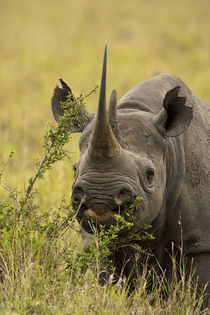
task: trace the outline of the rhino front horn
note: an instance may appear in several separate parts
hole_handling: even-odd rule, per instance
[[[98,109],[94,129],[90,143],[89,154],[92,157],[102,157],[109,158],[117,155],[120,151],[120,146],[117,141],[114,135],[110,124],[106,107],[106,82],[107,60],[107,46],[105,46],[102,73],[100,91]]]

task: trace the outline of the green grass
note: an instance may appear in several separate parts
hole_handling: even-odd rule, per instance
[[[8,158],[11,150],[17,151],[5,170],[3,183],[0,188],[0,201],[8,201],[8,186],[15,188],[23,195],[24,188],[30,176],[35,173],[35,162],[43,157],[44,150],[42,146],[46,123],[53,120],[50,103],[54,87],[60,77],[67,81],[76,95],[90,91],[100,80],[104,44],[108,43],[108,95],[113,88],[117,89],[119,98],[134,85],[159,73],[172,73],[184,80],[196,95],[205,100],[210,100],[210,72],[209,59],[210,43],[209,39],[210,21],[210,11],[209,0],[162,0],[158,1],[152,0],[104,0],[100,1],[92,0],[64,0],[60,2],[53,0],[22,1],[2,0],[0,14],[0,136],[0,170]],[[144,289],[138,291],[131,302],[116,288],[102,288],[98,286],[91,271],[84,276],[83,281],[74,286],[68,274],[56,269],[50,275],[46,266],[32,259],[33,248],[27,254],[25,262],[18,272],[18,281],[12,278],[13,272],[8,272],[8,278],[0,287],[1,296],[0,307],[2,314],[39,314],[43,313],[108,314],[178,314],[192,314],[192,300],[188,295],[182,309],[179,309],[179,299],[171,298],[162,304],[158,296],[153,305],[149,303],[151,297],[144,295]],[[36,186],[40,190],[35,200],[40,206],[41,214],[58,208],[64,196],[69,202],[73,177],[71,166],[79,155],[78,144],[79,135],[73,135],[68,147],[71,160],[57,163]],[[81,252],[81,241],[76,232],[70,231],[65,239],[77,252]],[[87,106],[92,112],[96,110],[98,94],[94,94],[87,101]],[[12,267],[14,249],[11,250],[5,262],[9,271]],[[40,239],[40,249],[44,245]]]

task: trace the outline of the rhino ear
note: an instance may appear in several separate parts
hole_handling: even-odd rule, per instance
[[[61,89],[58,85],[57,85],[54,90],[54,93],[51,102],[52,106],[52,110],[54,117],[57,122],[59,122],[59,116],[62,116],[64,113],[64,111],[62,107],[61,108],[61,103],[66,101],[70,94],[70,98],[73,102],[74,98],[72,92],[69,86],[61,79],[60,80],[62,87]]]
[[[60,122],[59,117],[63,115],[64,113],[64,109],[63,109],[61,104],[67,100],[67,97],[70,101],[74,102],[75,101],[76,103],[76,99],[72,93],[72,92],[69,86],[61,79],[60,80],[61,84],[61,88],[58,86],[55,87],[53,96],[51,102],[52,106],[52,110],[54,118],[58,123]],[[74,124],[71,131],[73,133],[79,132],[83,131],[83,130],[92,119],[94,117],[94,113],[90,113],[86,108],[82,108],[82,106],[81,105],[81,110],[77,115],[77,121],[79,120],[81,121],[80,125],[76,124],[76,121]],[[81,118],[79,119],[78,115],[81,115]]]
[[[192,119],[193,115],[193,111],[191,107],[185,105],[186,97],[182,96],[178,96],[180,90],[180,86],[177,86],[166,93],[163,103],[163,108],[155,118],[154,124],[158,130],[163,136],[167,136],[172,137],[178,136],[185,131],[188,127]]]

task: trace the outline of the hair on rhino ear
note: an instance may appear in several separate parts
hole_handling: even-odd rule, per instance
[[[181,88],[180,86],[176,86],[176,87],[172,89],[167,92],[163,101],[163,108],[155,118],[154,120],[154,124],[160,133],[160,135],[173,137],[178,136],[185,131],[188,127],[192,119],[193,115],[193,108],[185,105],[186,101],[186,96],[178,96]]]
[[[62,106],[62,103],[66,102],[68,100],[73,103],[77,101],[72,92],[71,88],[61,79],[59,79],[60,83],[61,83],[61,87],[57,86],[55,87],[53,96],[51,102],[53,115],[55,120],[59,123],[60,121],[59,117],[64,115],[64,110]],[[95,114],[90,112],[85,108],[81,106],[78,108],[80,109],[77,114],[77,118],[80,118],[80,125],[78,125],[75,121],[71,131],[72,133],[81,132],[93,118]]]

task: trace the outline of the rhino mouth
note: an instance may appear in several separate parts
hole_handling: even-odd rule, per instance
[[[84,205],[82,205],[81,208],[76,217],[78,222],[86,232],[93,234],[95,230],[99,230],[101,225],[108,229],[112,226],[118,225],[122,223],[119,223],[115,216],[119,215],[126,219],[127,215],[125,211],[124,212],[124,208],[125,204],[123,207],[119,207],[119,206],[111,210],[103,209],[105,210],[99,210],[91,209],[87,207]],[[135,217],[135,213],[131,214]],[[127,207],[130,204],[126,204]]]
[[[108,220],[113,219],[116,213],[114,210],[102,211],[104,212],[96,213],[98,212],[91,209],[88,209],[84,211],[84,214],[87,218],[94,219],[99,222],[103,222],[102,223]]]

